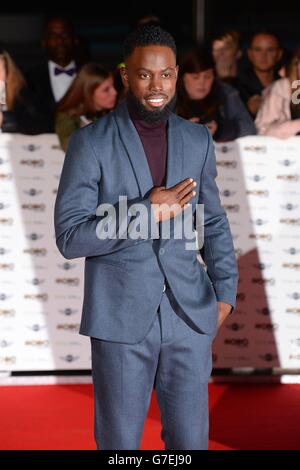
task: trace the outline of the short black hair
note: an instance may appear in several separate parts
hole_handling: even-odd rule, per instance
[[[58,16],[52,15],[54,16],[48,16],[43,25],[43,35],[42,33],[43,38],[45,38],[47,34],[49,25],[54,22],[59,22],[64,23],[65,27],[66,26],[70,33],[73,37],[75,36],[75,32],[74,27],[72,23],[67,17],[63,16]]]
[[[141,47],[153,45],[166,46],[173,50],[176,58],[177,52],[175,41],[171,34],[166,31],[157,25],[149,24],[144,25],[140,26],[133,31],[129,35],[124,42],[123,51],[123,57],[125,61],[132,53],[136,47]]]
[[[278,35],[273,31],[267,28],[262,28],[253,33],[252,34],[250,37],[249,43],[249,47],[251,47],[254,40],[258,35],[266,35],[272,37],[277,40],[279,48],[280,48],[280,39]]]

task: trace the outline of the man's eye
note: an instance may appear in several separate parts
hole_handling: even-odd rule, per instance
[[[149,75],[144,73],[142,74],[140,74],[140,78],[145,79],[149,77]]]
[[[170,78],[171,76],[171,74],[169,73],[164,73],[163,76],[165,78]]]

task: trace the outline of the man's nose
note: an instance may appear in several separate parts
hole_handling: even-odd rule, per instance
[[[151,88],[151,90],[160,91],[162,90],[162,81],[160,77],[153,77],[150,84]]]
[[[63,38],[59,36],[59,37],[56,38],[56,45],[60,46],[64,44],[64,42],[65,42]]]

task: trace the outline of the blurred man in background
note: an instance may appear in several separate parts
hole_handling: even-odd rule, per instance
[[[43,63],[33,68],[28,74],[27,79],[29,87],[42,115],[47,117],[47,124],[45,132],[54,132],[54,116],[56,103],[64,96],[76,76],[78,65],[75,58],[76,52],[76,39],[74,31],[71,24],[66,20],[58,16],[47,21],[44,30],[42,45],[46,53],[47,60]]]

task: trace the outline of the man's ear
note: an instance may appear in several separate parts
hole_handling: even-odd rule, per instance
[[[176,81],[178,77],[179,67],[180,66],[176,65],[175,71]]]
[[[129,87],[128,76],[127,68],[125,67],[121,67],[120,69],[120,73],[122,81],[124,87],[127,88]]]

